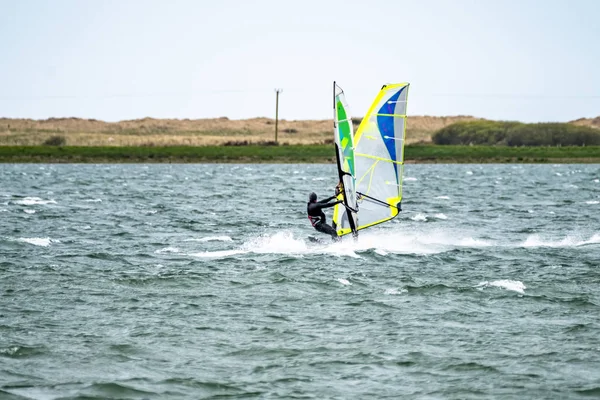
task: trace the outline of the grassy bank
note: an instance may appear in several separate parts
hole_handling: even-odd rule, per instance
[[[5,163],[181,163],[330,163],[335,161],[332,145],[310,145],[264,146],[251,145],[247,146],[205,146],[201,147],[181,146],[155,147],[124,147],[106,146],[100,147],[78,146],[0,146],[0,162]],[[600,146],[576,147],[528,147],[408,145],[405,150],[406,163],[600,163]]]
[[[438,130],[432,137],[433,144],[443,145],[500,145],[513,147],[528,146],[600,146],[600,129],[568,123],[525,123],[510,121],[464,121],[455,123]]]

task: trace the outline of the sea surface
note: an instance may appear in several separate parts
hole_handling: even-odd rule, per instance
[[[84,165],[0,164],[0,399],[286,399],[303,398],[326,399],[570,399],[600,397],[600,165],[406,165],[402,214],[392,221],[361,232],[358,241],[311,243],[307,236],[316,235],[305,215],[307,194],[315,190],[321,197],[333,194],[336,170],[332,165],[226,165],[222,164],[168,165]]]

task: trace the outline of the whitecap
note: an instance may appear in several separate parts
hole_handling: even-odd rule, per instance
[[[96,198],[98,199],[85,199],[82,201],[87,202],[102,202],[102,199]]]
[[[473,175],[473,172],[471,171],[467,171],[466,174],[469,175]]]
[[[52,243],[56,242],[60,242],[58,240],[54,240],[47,237],[45,238],[19,238],[16,240],[23,242],[38,246],[47,247]]]
[[[414,216],[410,218],[410,219],[414,221],[418,221],[422,222],[427,221],[427,219],[426,215],[422,214],[423,213],[419,213]]]
[[[405,176],[404,181],[417,181],[418,179],[414,177],[406,177]]]
[[[448,196],[439,196],[437,197],[435,198],[437,199],[441,199],[448,200],[451,198]]]
[[[338,278],[337,281],[341,283],[343,285],[351,285],[353,284],[346,279],[342,278]]]
[[[154,253],[158,254],[167,253],[178,253],[180,250],[178,248],[174,247],[168,247],[160,249],[159,249],[154,252]]]
[[[481,239],[477,239],[470,237],[466,237],[468,238],[463,238],[459,240],[458,239],[457,245],[463,247],[488,247],[492,245],[490,242]]]
[[[584,202],[589,205],[593,205],[600,204],[600,201],[595,200],[592,200]]]
[[[235,255],[241,254],[248,253],[248,251],[238,250],[225,250],[221,251],[210,251],[191,254],[190,255],[195,257],[208,258],[223,258]]]
[[[437,213],[439,214],[435,214],[434,217],[435,218],[443,220],[447,220],[448,218],[445,214],[441,213]]]
[[[396,295],[407,292],[407,290],[402,288],[398,289],[399,288],[386,288],[384,292],[385,295]]]
[[[593,182],[598,183],[600,183],[600,179],[594,179]]]
[[[541,238],[539,235],[535,234],[529,236],[521,246],[524,247],[550,247],[554,248],[567,247],[575,247],[588,245],[592,244],[596,244],[600,243],[600,234],[594,234],[590,239],[586,240],[582,240],[581,236],[577,235],[571,235],[564,238],[560,240],[548,240]]]
[[[45,200],[38,197],[26,197],[20,200],[13,201],[14,204],[27,205],[40,205],[53,204],[57,204],[55,200]]]
[[[32,209],[24,209],[23,211],[28,214],[34,214],[36,211]]]
[[[507,290],[514,291],[523,294],[526,287],[521,281],[511,280],[497,280],[492,282],[486,281],[479,283],[478,287],[482,289],[488,287],[498,287],[503,288]]]
[[[232,242],[233,241],[231,237],[227,236],[207,236],[209,237],[187,239],[185,241],[206,242],[213,241]]]

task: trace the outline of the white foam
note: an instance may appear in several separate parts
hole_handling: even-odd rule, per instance
[[[238,250],[226,250],[222,251],[210,251],[191,254],[190,255],[192,256],[204,258],[223,258],[235,255],[241,254],[248,253],[248,251]]]
[[[86,202],[102,202],[102,199],[96,198],[98,199],[86,199],[82,201]]]
[[[353,284],[346,279],[342,278],[338,278],[337,281],[341,283],[343,285],[351,285]]]
[[[488,287],[498,287],[503,288],[507,290],[514,291],[523,294],[526,287],[521,281],[509,280],[499,280],[491,282],[486,281],[479,283],[478,287],[482,289]]]
[[[596,244],[600,243],[600,234],[594,234],[591,238],[586,240],[582,240],[582,237],[577,235],[570,235],[562,239],[558,240],[548,240],[541,238],[539,235],[535,234],[529,236],[521,246],[524,247],[550,247],[554,248],[567,247],[575,247],[587,245],[592,244]]]
[[[24,209],[23,211],[28,214],[33,214],[37,211],[30,209]]]
[[[407,290],[402,288],[398,289],[399,288],[386,288],[384,292],[385,295],[396,295],[407,292]]]
[[[303,253],[307,251],[307,246],[304,241],[294,238],[292,233],[287,231],[281,231],[271,235],[266,235],[255,238],[247,242],[242,246],[242,250],[249,251],[260,254],[269,253],[285,254],[298,253]]]
[[[466,174],[469,175],[473,175],[473,172],[471,171],[467,171]]]
[[[422,214],[423,213],[419,213],[414,216],[410,218],[410,219],[414,221],[418,221],[422,222],[427,221],[427,219],[426,215]]]
[[[405,176],[404,181],[416,181],[419,179],[412,177],[406,177]]]
[[[186,239],[185,241],[205,242],[214,241],[231,242],[233,241],[231,237],[227,236],[207,236],[209,237],[198,238]]]
[[[23,242],[38,246],[47,247],[52,243],[56,242],[60,242],[58,240],[54,240],[47,237],[45,238],[19,238],[16,240]]]
[[[317,234],[325,240],[322,244],[311,243],[307,240],[298,238],[290,231],[281,231],[273,234],[263,235],[247,240],[241,247],[189,254],[194,257],[213,258],[219,258],[247,254],[284,254],[296,257],[303,257],[308,254],[326,254],[338,257],[344,257],[361,258],[360,252],[372,251],[382,256],[386,256],[390,254],[434,254],[451,250],[458,247],[484,247],[493,245],[492,243],[467,235],[461,235],[455,231],[447,232],[443,230],[435,231],[423,231],[419,229],[406,230],[402,229],[380,229],[375,228],[371,231],[362,231],[356,241],[348,235],[343,237],[341,241],[336,242],[330,241],[328,236]]]
[[[167,247],[155,251],[154,253],[156,254],[169,253],[178,253],[180,250],[178,248],[174,247]]]
[[[598,183],[600,183],[600,179],[594,179],[593,182]]]
[[[40,205],[53,204],[57,204],[55,200],[44,200],[38,197],[25,197],[24,199],[13,201],[14,204],[27,205]]]
[[[593,205],[600,204],[600,201],[594,200],[590,200],[592,201],[586,201],[585,203],[589,205]]]
[[[448,200],[451,198],[448,196],[439,196],[435,198],[438,199],[443,199]]]
[[[448,218],[445,214],[441,213],[439,213],[434,215],[434,218],[445,220],[449,219]]]
[[[461,247],[488,247],[492,245],[489,241],[481,240],[482,239],[477,239],[470,237],[466,237],[468,238],[463,238],[458,240],[457,245]]]

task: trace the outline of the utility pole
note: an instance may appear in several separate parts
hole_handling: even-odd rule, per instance
[[[282,89],[275,89],[276,95],[276,112],[275,131],[275,143],[277,143],[278,129],[278,101],[280,92],[282,92]]]

